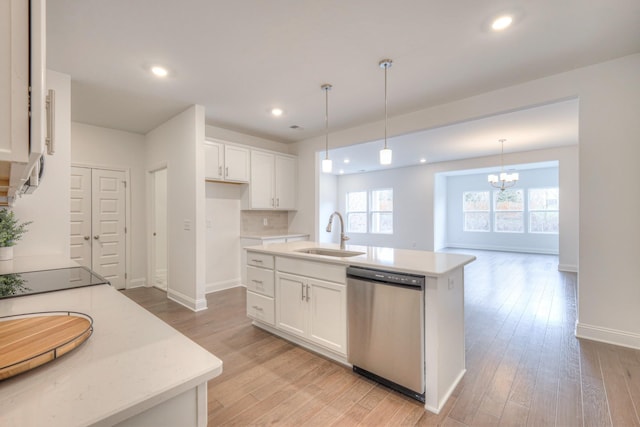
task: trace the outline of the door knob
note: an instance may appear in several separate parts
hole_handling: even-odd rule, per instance
[[[99,239],[99,235],[94,235],[94,239],[97,240]]]
[[[84,236],[84,240],[87,241],[90,239],[90,236]]]

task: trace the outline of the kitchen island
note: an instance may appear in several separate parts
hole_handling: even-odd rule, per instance
[[[336,245],[302,241],[287,243],[247,247],[247,313],[257,326],[342,363],[348,365],[347,331],[346,270],[351,266],[424,276],[424,312],[425,409],[438,414],[465,372],[464,317],[464,266],[476,259],[469,255],[349,245],[343,251]]]
[[[222,373],[222,361],[145,310],[110,286],[105,284],[94,286],[4,299],[0,299],[0,316],[49,311],[75,311],[92,316],[94,332],[81,346],[53,361],[32,370],[0,382],[0,425],[7,426],[134,426],[207,426],[207,381]]]

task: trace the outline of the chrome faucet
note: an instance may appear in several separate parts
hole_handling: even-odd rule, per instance
[[[335,212],[331,214],[326,230],[327,232],[331,232],[332,228],[332,223],[334,215],[337,215],[340,221],[341,230],[340,239],[340,248],[341,250],[345,250],[345,242],[350,238],[344,234],[344,221],[342,216],[339,212],[335,211]]]

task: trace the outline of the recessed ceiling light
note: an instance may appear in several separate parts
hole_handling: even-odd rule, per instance
[[[345,158],[343,162],[346,164],[349,164],[350,163],[350,159],[346,158]]]
[[[420,161],[420,163],[426,163],[427,159],[426,161],[426,158],[421,158]]]
[[[505,29],[511,25],[513,21],[512,17],[508,15],[504,15],[499,17],[494,20],[491,26],[493,30],[498,31],[504,30]]]
[[[271,114],[276,117],[278,117],[282,116],[284,112],[282,109],[278,108],[272,108],[271,110]]]
[[[152,68],[151,66],[151,71],[155,76],[160,77],[166,77],[168,74],[168,70],[165,68],[161,66],[153,66]]]
[[[344,174],[344,170],[341,169],[339,172],[340,174]]]

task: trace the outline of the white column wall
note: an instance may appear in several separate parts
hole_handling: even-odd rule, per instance
[[[202,143],[204,139],[204,107],[195,104],[145,135],[145,143],[147,159],[147,170],[152,170],[167,165],[168,231],[168,297],[195,311],[207,309],[205,294],[205,252],[206,248],[205,215],[204,147]],[[151,190],[150,178],[147,177],[147,195]]]

